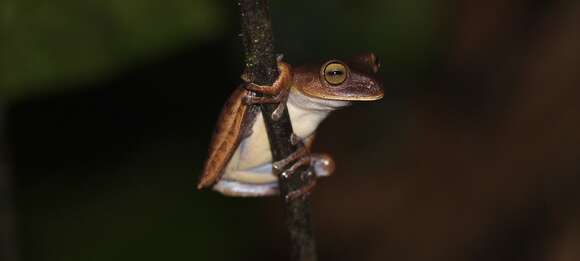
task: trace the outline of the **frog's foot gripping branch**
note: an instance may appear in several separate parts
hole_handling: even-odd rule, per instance
[[[247,74],[243,74],[241,78],[246,82],[245,87],[248,91],[242,100],[246,105],[279,103],[278,107],[274,111],[271,116],[273,120],[278,120],[282,115],[284,111],[289,93],[292,80],[291,66],[281,61],[281,55],[277,61],[278,63],[279,75],[275,82],[271,86],[263,85],[259,85],[253,82]],[[262,96],[255,96],[255,92],[264,95]]]
[[[300,142],[299,142],[297,150],[291,154],[286,158],[279,161],[273,163],[272,166],[274,171],[280,173],[279,177],[286,180],[290,178],[297,172],[300,167],[305,166],[311,167],[311,155],[307,148]],[[308,196],[307,195],[311,192],[314,187],[316,183],[316,176],[313,172],[311,168],[307,168],[309,169],[301,174],[300,178],[306,185],[294,191],[290,191],[286,196],[286,200],[291,200],[295,198]]]
[[[301,155],[301,149],[298,150],[290,156],[293,157],[297,157],[294,155],[300,155],[297,159],[291,166],[281,173],[280,178],[287,179],[291,177],[301,166],[312,166],[305,172],[303,172],[300,178],[306,183],[306,185],[297,190],[289,192],[285,200],[291,200],[295,198],[304,197],[308,195],[314,188],[318,177],[323,177],[331,175],[335,169],[335,164],[333,159],[327,154],[311,154],[309,153]],[[281,163],[290,163],[289,158],[274,163],[274,168],[280,168]]]
[[[286,200],[291,200],[295,198],[308,196],[307,195],[311,192],[314,187],[316,183],[316,177],[310,168],[311,160],[310,154],[304,145],[300,144],[297,150],[284,159],[273,163],[273,169],[280,173],[279,178],[287,180],[291,178],[297,172],[300,167],[307,166],[308,168],[306,171],[302,172],[300,178],[306,185],[301,187],[297,190],[288,192],[286,196]],[[291,165],[288,167],[289,163]]]

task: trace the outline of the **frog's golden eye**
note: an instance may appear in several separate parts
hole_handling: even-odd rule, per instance
[[[347,76],[347,70],[344,64],[337,62],[331,62],[324,67],[323,72],[324,80],[330,84],[333,85],[337,85],[341,84],[346,80]]]

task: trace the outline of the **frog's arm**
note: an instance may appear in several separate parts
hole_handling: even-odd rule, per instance
[[[217,123],[209,148],[209,156],[205,163],[201,178],[198,184],[198,188],[208,187],[212,185],[220,179],[224,169],[237,148],[242,138],[250,132],[257,113],[257,106],[249,106],[243,103],[243,99],[247,94],[248,91],[242,87],[238,87],[227,101],[223,108]]]

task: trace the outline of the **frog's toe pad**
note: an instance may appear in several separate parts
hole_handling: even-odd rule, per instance
[[[311,154],[311,163],[314,170],[314,171],[318,177],[323,177],[331,175],[335,170],[335,163],[331,156],[327,154]]]

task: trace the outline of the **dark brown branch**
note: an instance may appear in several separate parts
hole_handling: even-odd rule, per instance
[[[248,78],[261,85],[271,85],[279,75],[276,65],[274,50],[272,29],[267,0],[239,0],[242,29],[242,39],[245,47],[246,71]],[[286,208],[286,221],[290,235],[291,256],[292,260],[301,261],[313,261],[317,259],[314,240],[310,220],[308,199],[306,197],[284,200]],[[290,135],[294,132],[286,109],[283,115],[279,120],[275,121],[268,117],[264,117],[274,161],[284,159],[297,149],[290,141]],[[283,179],[279,182],[282,198],[286,199],[289,192],[297,190],[305,186],[305,182],[298,178],[308,169],[304,168],[287,180]],[[263,115],[271,115],[277,105],[260,105]]]

